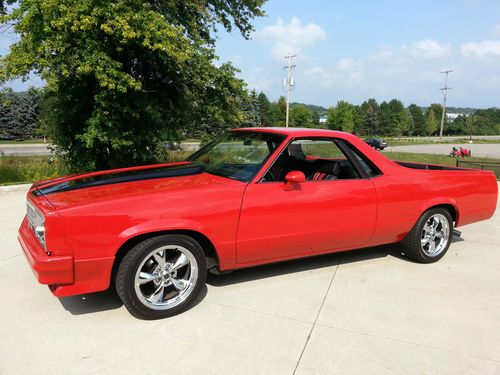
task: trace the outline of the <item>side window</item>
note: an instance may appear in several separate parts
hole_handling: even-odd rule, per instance
[[[299,139],[290,143],[277,159],[262,179],[261,182],[266,182],[285,181],[285,175],[291,171],[300,171],[304,173],[308,181],[321,181],[343,179],[358,179],[360,177],[355,168],[333,139]]]
[[[370,178],[378,176],[382,174],[380,170],[365,156],[357,149],[348,142],[343,141],[339,141],[342,142],[347,146],[353,155],[357,160],[362,169],[365,171],[366,175]]]

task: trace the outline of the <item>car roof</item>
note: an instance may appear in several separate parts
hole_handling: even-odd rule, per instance
[[[308,128],[299,128],[271,127],[253,127],[251,128],[241,128],[231,129],[231,131],[243,131],[262,132],[286,135],[296,137],[305,137],[310,136],[315,137],[319,137],[323,136],[328,137],[332,137],[336,136],[345,137],[348,133],[343,132],[324,129]]]

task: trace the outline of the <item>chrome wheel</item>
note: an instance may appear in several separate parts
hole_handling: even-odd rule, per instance
[[[426,256],[433,257],[437,256],[446,249],[450,236],[450,228],[448,220],[444,215],[438,213],[429,217],[423,228],[421,236],[421,247]]]
[[[188,298],[195,287],[198,277],[198,265],[195,256],[187,249],[181,246],[175,245],[166,245],[158,248],[150,252],[143,260],[137,269],[134,281],[135,292],[140,302],[149,308],[156,310],[168,310],[180,304]]]

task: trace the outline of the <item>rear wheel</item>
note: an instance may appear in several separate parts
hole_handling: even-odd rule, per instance
[[[453,235],[453,221],[449,211],[443,208],[435,208],[427,211],[421,216],[415,225],[402,242],[405,255],[421,263],[430,263],[435,262],[442,258],[448,249],[450,245]]]
[[[118,269],[116,280],[116,289],[124,304],[131,314],[138,318],[145,319],[157,319],[171,316],[186,310],[199,294],[205,282],[207,270],[205,255],[200,245],[191,237],[180,235],[162,235],[145,240],[132,248],[122,260]]]

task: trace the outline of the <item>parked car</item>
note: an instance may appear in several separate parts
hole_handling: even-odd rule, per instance
[[[398,242],[404,255],[423,263],[432,263],[442,258],[450,245],[455,227],[490,218],[495,211],[498,191],[493,172],[405,162],[393,162],[352,134],[318,129],[252,128],[232,130],[196,152],[183,162],[136,167],[89,173],[38,182],[31,187],[27,196],[27,212],[19,231],[19,239],[27,259],[40,283],[49,285],[51,292],[58,297],[101,291],[114,285],[125,306],[136,317],[150,319],[167,317],[185,310],[197,297],[203,287],[208,271],[216,273],[274,262]]]
[[[378,138],[368,138],[364,140],[367,144],[376,149],[382,150],[388,146],[387,142],[385,140]]]

